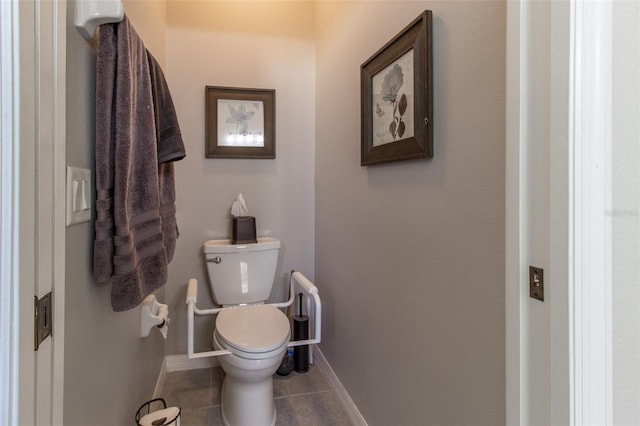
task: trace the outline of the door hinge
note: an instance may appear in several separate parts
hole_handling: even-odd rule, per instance
[[[35,327],[34,334],[35,338],[34,345],[34,350],[38,350],[39,346],[48,336],[52,335],[52,327],[53,317],[51,291],[40,299],[36,296],[34,296],[35,300],[34,313],[34,323]]]

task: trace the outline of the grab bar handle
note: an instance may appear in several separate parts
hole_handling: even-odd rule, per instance
[[[297,282],[308,295],[313,298],[314,308],[314,315],[313,319],[314,323],[314,330],[313,339],[290,342],[289,347],[310,344],[316,344],[321,342],[322,307],[317,287],[301,273],[299,272],[292,271],[291,280]]]
[[[321,342],[321,322],[322,307],[317,287],[300,272],[292,271],[290,278],[290,297],[288,301],[283,303],[271,304],[278,308],[284,308],[292,305],[295,298],[294,284],[297,283],[309,296],[313,298],[314,308],[314,327],[312,339],[301,340],[297,341],[291,341],[286,345],[289,347],[317,344]],[[197,279],[189,279],[187,287],[187,291],[185,302],[187,304],[188,340],[187,344],[188,348],[188,358],[200,358],[232,354],[227,350],[220,350],[194,353],[194,315],[209,315],[216,314],[227,308],[198,309],[196,306],[197,300]]]

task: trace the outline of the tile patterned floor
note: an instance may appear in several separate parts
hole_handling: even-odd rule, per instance
[[[339,426],[351,424],[339,398],[335,394],[317,367],[312,365],[308,373],[297,373],[293,372],[286,376],[274,375],[274,396],[277,412],[277,426],[299,425],[304,426]],[[169,406],[181,406],[181,426],[205,426],[222,425],[220,410],[220,391],[225,374],[220,367],[181,371],[168,373],[160,396],[164,398]]]

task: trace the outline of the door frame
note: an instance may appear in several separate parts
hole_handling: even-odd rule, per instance
[[[18,349],[19,327],[19,289],[17,285],[19,274],[17,253],[14,249],[17,244],[18,235],[15,231],[18,226],[19,211],[18,207],[17,174],[18,167],[17,148],[13,142],[19,138],[15,87],[18,85],[19,62],[16,50],[17,22],[17,6],[12,2],[0,2],[0,98],[0,176],[0,251],[0,405],[0,423],[11,425],[17,424],[18,408],[18,371],[19,353]]]
[[[572,278],[570,282],[571,306],[572,356],[571,417],[573,424],[613,425],[612,400],[612,162],[612,3],[607,1],[574,1],[571,8],[572,30],[572,55],[573,69],[570,94],[571,115],[570,120],[570,151],[572,162],[571,184],[572,191],[571,268]]]
[[[2,270],[0,330],[4,344],[0,346],[0,363],[4,377],[0,389],[0,423],[9,425],[26,424],[63,424],[64,378],[65,219],[65,202],[66,20],[67,2],[9,0],[0,2],[2,55],[1,66],[2,108],[0,210],[2,235],[0,239],[0,259]],[[41,297],[50,291],[53,297],[53,335],[42,343],[38,351],[34,351],[34,296]]]
[[[511,425],[530,424],[528,417],[530,401],[537,398],[536,407],[547,407],[551,424],[611,424],[611,266],[610,248],[611,218],[605,214],[610,211],[611,129],[611,6],[609,2],[571,1],[550,3],[551,42],[549,47],[533,54],[547,55],[550,63],[549,95],[549,141],[528,141],[525,129],[529,126],[524,88],[528,78],[525,59],[529,30],[531,0],[507,2],[506,153],[505,294],[506,424]],[[536,354],[534,348],[527,347],[527,324],[531,319],[524,304],[529,303],[527,266],[531,263],[526,249],[527,241],[534,236],[528,226],[528,200],[535,195],[527,193],[528,179],[535,179],[526,168],[527,143],[548,143],[550,156],[548,200],[549,208],[549,229],[536,229],[535,233],[548,233],[549,273],[545,273],[545,303],[549,303],[549,353]],[[550,379],[550,394],[533,396],[528,390],[529,357],[533,354],[544,357]]]

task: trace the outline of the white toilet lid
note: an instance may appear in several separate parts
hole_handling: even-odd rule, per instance
[[[244,352],[255,353],[272,351],[282,346],[290,339],[290,326],[288,318],[276,307],[268,305],[258,305],[256,306],[242,307],[224,310],[218,314],[215,326],[219,337],[226,343]]]

